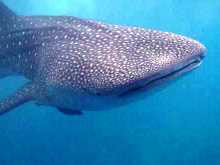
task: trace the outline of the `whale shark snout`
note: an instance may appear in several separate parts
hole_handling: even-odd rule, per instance
[[[173,79],[178,77],[199,67],[203,60],[206,54],[207,50],[207,48],[203,45],[197,41],[184,37],[183,43],[186,44],[187,42],[188,46],[180,48],[179,49],[177,54],[171,53],[172,54],[166,56],[166,58],[162,55],[156,60],[162,62],[157,62],[155,66],[154,67],[158,68],[162,68],[156,72],[148,73],[139,80],[138,80],[132,84],[130,88],[128,88],[120,93],[119,96],[127,96],[136,92],[144,92],[145,90],[150,88],[167,81],[168,80],[173,80]],[[175,50],[177,50],[178,49],[174,46],[171,47]],[[167,64],[163,64],[167,62]],[[171,61],[173,62],[168,62]]]
[[[152,84],[159,81],[171,79],[169,78],[179,76],[196,68],[201,64],[203,59],[205,55],[206,49],[202,44],[195,40],[179,35],[172,33],[162,32],[153,30],[149,30],[142,32],[142,40],[140,40],[134,45],[131,39],[129,46],[132,50],[132,55],[126,56],[128,52],[124,51],[124,55],[117,57],[122,59],[117,62],[118,63],[114,63],[114,67],[116,67],[118,72],[112,72],[111,77],[105,74],[105,78],[107,83],[102,84],[104,87],[108,86],[107,88],[97,88],[96,91],[99,95],[123,95],[128,92],[148,86],[151,87]],[[125,65],[119,61],[124,61],[127,64]],[[107,85],[111,81],[111,86]],[[113,77],[115,73],[115,78]]]
[[[183,48],[184,49],[178,51],[183,53],[179,56],[176,55],[178,54],[173,54],[172,60],[173,59],[177,58],[176,59],[174,63],[170,63],[165,67],[152,76],[150,75],[152,74],[145,74],[147,75],[141,79],[143,80],[138,80],[135,82],[133,82],[133,86],[124,91],[119,94],[120,98],[122,96],[127,96],[136,92],[144,92],[143,88],[144,89],[148,89],[152,87],[159,82],[159,84],[168,80],[173,79],[184,74],[184,73],[189,72],[198,67],[199,67],[203,60],[206,54],[207,50],[207,48],[203,45],[197,41],[190,39],[184,38],[184,42],[189,44],[191,50],[190,50]],[[159,57],[163,59],[158,59],[162,61],[165,59],[163,57]],[[158,65],[157,67],[160,67],[160,64],[163,64],[161,63],[157,63]],[[188,52],[186,53],[183,52]]]

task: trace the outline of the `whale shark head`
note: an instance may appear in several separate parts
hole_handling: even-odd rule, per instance
[[[13,94],[0,101],[0,114],[3,114],[26,102],[33,101],[45,105],[51,105],[56,107],[62,112],[66,114],[79,114],[79,110],[97,110],[112,104],[112,106],[117,104],[126,103],[126,98],[121,96],[130,96],[129,94],[140,89],[148,89],[154,85],[179,76],[196,68],[201,64],[206,48],[197,41],[183,36],[172,33],[163,32],[147,29],[117,25],[113,25],[86,20],[70,16],[18,16],[0,1],[0,78],[15,74],[22,75],[30,81]]]
[[[139,29],[133,28],[135,29],[124,29],[124,37],[113,39],[113,43],[114,45],[110,51],[105,56],[105,50],[100,59],[95,59],[95,63],[102,65],[98,71],[97,69],[98,74],[89,78],[96,86],[90,90],[91,93],[99,95],[115,95],[122,96],[136,90],[149,87],[158,82],[162,82],[169,79],[176,77],[192,70],[200,65],[203,59],[206,48],[199,42],[183,36],[172,33],[149,30]],[[94,70],[96,69],[94,64]]]

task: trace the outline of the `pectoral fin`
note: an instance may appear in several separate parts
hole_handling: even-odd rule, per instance
[[[36,85],[33,83],[28,83],[26,84],[15,92],[15,93],[10,96],[7,97],[0,101],[0,115],[4,114],[4,113],[8,112],[14,108],[18,107],[18,106],[23,104],[29,101],[33,100],[33,97],[36,92]]]

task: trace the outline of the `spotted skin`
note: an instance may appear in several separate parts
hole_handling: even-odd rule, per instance
[[[200,62],[205,50],[205,46],[194,40],[177,34],[141,28],[106,24],[69,16],[17,16],[4,5],[0,1],[0,69],[1,75],[6,75],[19,74],[24,76],[29,79],[32,85],[28,85],[19,90],[18,93],[24,93],[22,101],[17,100],[15,105],[13,101],[16,97],[10,98],[11,104],[4,100],[0,104],[0,113],[6,112],[19,105],[31,100],[33,100],[40,104],[53,106],[59,109],[72,110],[102,110],[114,107],[122,104],[123,100],[120,95],[134,88],[142,87],[154,80],[158,79],[185,67],[194,62]],[[24,89],[31,88],[30,92],[24,92]],[[189,71],[195,67],[190,67]]]

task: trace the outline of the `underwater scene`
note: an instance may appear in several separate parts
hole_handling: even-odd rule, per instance
[[[209,165],[220,165],[220,58],[220,1],[216,0],[134,0],[4,0],[0,0],[0,149],[0,165]]]

